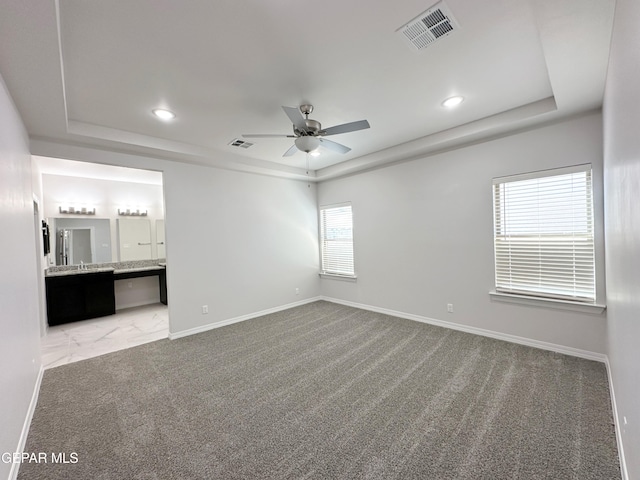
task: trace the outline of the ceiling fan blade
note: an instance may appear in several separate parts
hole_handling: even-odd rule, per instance
[[[370,128],[370,126],[367,120],[360,120],[362,121],[357,121],[343,124],[327,128],[321,131],[320,134],[325,136],[351,132],[365,129]]]
[[[321,138],[319,138],[321,146],[338,153],[344,154],[350,151],[351,149],[350,148],[336,142],[329,140]]]
[[[293,124],[299,131],[304,132],[308,132],[306,123],[305,119],[299,109],[300,108],[281,106]]]
[[[295,135],[277,134],[242,134],[243,139],[244,138],[295,138]]]
[[[283,155],[283,157],[286,157],[294,155],[298,150],[298,149],[295,144],[287,150]]]

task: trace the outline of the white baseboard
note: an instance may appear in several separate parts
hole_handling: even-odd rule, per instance
[[[252,313],[228,319],[213,323],[208,324],[190,329],[177,332],[170,332],[168,338],[172,340],[204,332],[213,329],[229,325],[251,319],[269,314],[274,313],[292,308],[321,300],[321,297],[314,297],[307,299]]]
[[[564,354],[568,355],[601,362],[606,362],[607,358],[605,354],[564,346],[542,341],[527,338],[459,324],[408,313],[343,300],[330,297],[321,297],[322,300],[384,314],[460,331],[532,347]]]
[[[23,426],[18,445],[15,452],[22,453],[24,450],[32,419],[36,408],[41,385],[42,380],[44,373],[44,366],[41,365],[36,380],[32,394],[31,400],[28,409]],[[12,463],[12,464],[8,479],[13,480],[17,478],[18,473],[21,463]]]
[[[622,431],[620,418],[617,409],[617,405],[615,397],[614,385],[608,357],[605,361],[609,385],[610,394],[614,420],[615,424],[616,439],[617,443],[620,465],[622,480],[629,480],[629,479],[624,452],[622,437]]]
[[[116,313],[119,313],[130,308],[134,308],[151,305],[156,305],[161,303],[159,296],[158,298],[154,299],[147,299],[142,301],[138,301],[129,303],[120,304],[116,303]]]

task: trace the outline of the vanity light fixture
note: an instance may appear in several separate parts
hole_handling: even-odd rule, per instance
[[[452,96],[443,101],[442,104],[445,107],[450,108],[454,107],[458,105],[464,101],[464,97],[460,96]]]
[[[122,208],[124,209],[119,208],[118,211],[118,215],[123,216],[147,216],[149,211],[141,209],[137,208]]]
[[[72,205],[65,205],[64,207],[62,204],[59,208],[59,212],[62,214],[68,214],[91,215],[95,215],[95,207],[91,207]]]
[[[152,113],[156,116],[162,120],[168,121],[174,119],[176,116],[176,114],[170,111],[165,109],[158,108],[152,110]]]

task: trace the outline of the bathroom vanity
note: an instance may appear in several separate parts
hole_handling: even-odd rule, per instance
[[[115,314],[114,273],[114,269],[97,269],[62,272],[45,276],[48,322],[49,326]]]
[[[166,270],[164,263],[144,262],[117,262],[107,265],[102,264],[98,267],[89,265],[86,269],[72,268],[60,269],[50,268],[45,276],[48,324],[52,326],[82,320],[115,314],[115,298],[114,281],[119,280],[150,276],[157,276],[161,302],[166,305],[167,301]]]

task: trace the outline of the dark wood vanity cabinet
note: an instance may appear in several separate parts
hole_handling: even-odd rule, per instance
[[[86,272],[65,275],[45,277],[48,321],[49,326],[115,314],[114,274],[112,270],[104,272]]]

